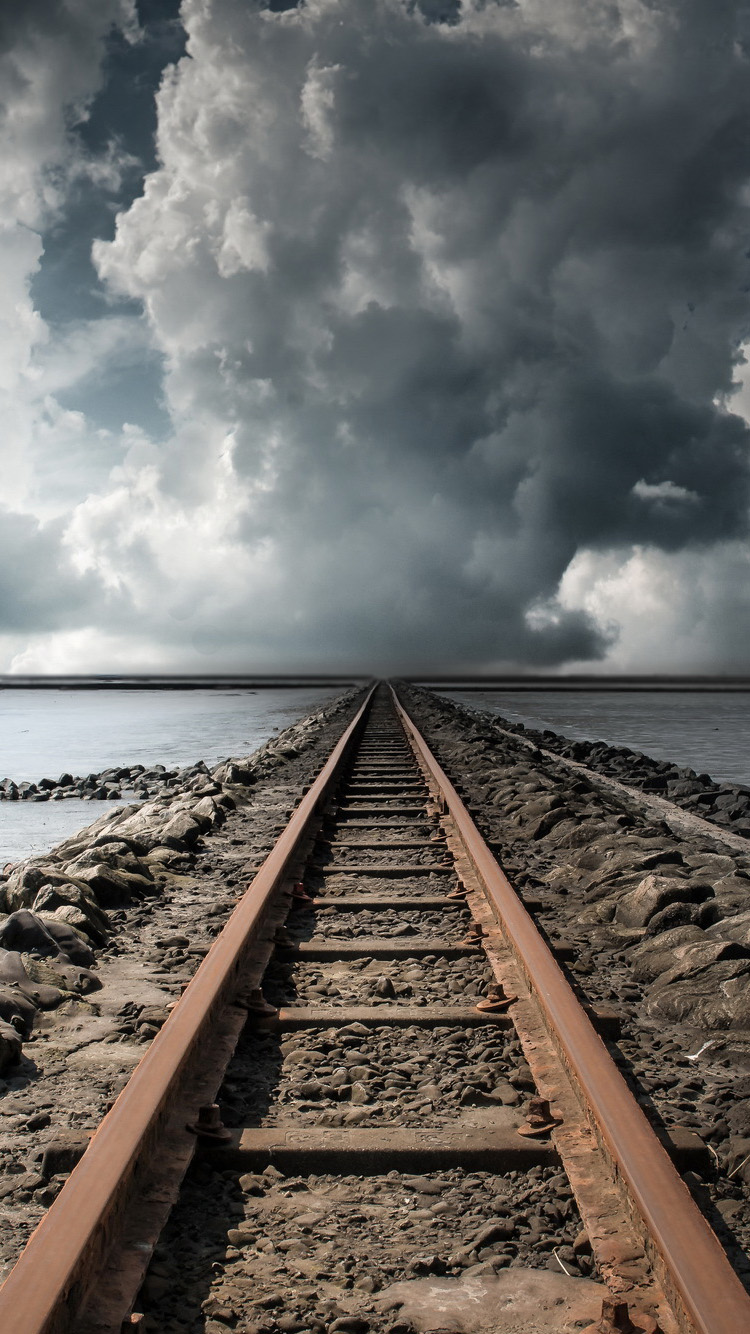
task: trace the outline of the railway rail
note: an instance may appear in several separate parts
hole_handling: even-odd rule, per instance
[[[615,1034],[612,1015],[581,1006],[564,973],[565,948],[552,948],[534,922],[533,905],[515,893],[457,794],[392,690],[381,684],[370,692],[262,866],[256,869],[236,909],[0,1290],[0,1329],[7,1334],[103,1334],[143,1325],[137,1295],[193,1156],[219,1179],[284,1176],[392,1178],[404,1172],[429,1199],[468,1172],[494,1192],[560,1180],[563,1168],[575,1199],[561,1213],[587,1236],[588,1267],[573,1270],[597,1280],[582,1297],[592,1334],[739,1334],[750,1327],[750,1299],[677,1171],[702,1150],[697,1137],[653,1130],[618,1071],[606,1044]],[[504,1276],[506,1309],[523,1276],[507,1207],[478,1230],[472,1249],[433,1268],[459,1304],[453,1315],[417,1314],[416,1327],[461,1329],[462,1274]],[[388,1303],[378,1306],[378,1282],[370,1280],[367,1318],[348,1308],[327,1326],[344,1332],[387,1327]],[[532,1236],[524,1252],[541,1272],[549,1259],[567,1277],[566,1264],[547,1240],[534,1258]],[[251,1226],[232,1230],[234,1254],[258,1232],[251,1225],[261,1179],[243,1211]],[[314,1222],[291,1242],[301,1277],[317,1275],[304,1260]],[[177,1327],[167,1291],[163,1307],[150,1296],[156,1328]],[[281,1322],[272,1317],[273,1329],[326,1329],[320,1320]],[[507,1326],[498,1304],[494,1328],[522,1328],[523,1314],[514,1306]],[[439,1199],[432,1216],[442,1227],[451,1208]],[[563,1329],[566,1307],[558,1302],[557,1317]]]

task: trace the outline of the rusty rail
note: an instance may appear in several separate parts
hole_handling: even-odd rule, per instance
[[[698,1334],[737,1334],[750,1328],[750,1298],[734,1272],[725,1253],[655,1135],[641,1109],[579,1003],[553,955],[475,825],[461,799],[391,688],[396,709],[425,767],[437,785],[469,857],[487,893],[505,935],[543,1011],[549,1031],[557,1043],[628,1194],[663,1265],[662,1281]]]
[[[372,691],[350,724],[174,1010],[94,1136],[91,1145],[35,1233],[0,1291],[0,1328],[4,1334],[71,1334],[91,1327],[79,1316],[113,1245],[120,1247],[125,1204],[146,1184],[155,1146],[175,1108],[182,1109],[187,1077],[195,1057],[218,1032],[253,948],[261,941],[263,928],[324,804],[364,724]],[[394,696],[396,710],[420,760],[443,801],[513,953],[530,982],[549,1029],[602,1141],[658,1262],[658,1271],[686,1331],[692,1334],[739,1334],[750,1327],[750,1301],[710,1228],[697,1209],[533,923],[423,738]]]
[[[171,1103],[178,1097],[187,1067],[235,991],[247,950],[261,928],[271,900],[284,881],[307,832],[334,783],[363,724],[374,686],[312,785],[171,1014],[91,1140],[88,1149],[33,1234],[0,1291],[0,1328],[4,1334],[76,1334],[80,1313],[122,1225],[121,1217],[134,1179],[147,1160]]]

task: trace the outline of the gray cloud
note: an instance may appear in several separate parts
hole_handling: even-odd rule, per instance
[[[40,525],[31,516],[15,513],[0,506],[0,635],[47,632],[88,624],[95,606],[99,612],[110,600],[94,573],[83,573],[75,568],[63,540],[63,523],[58,521]]]
[[[119,221],[115,240],[94,247],[99,273],[117,295],[143,300],[164,373],[174,435],[84,506],[71,531],[130,587],[135,628],[172,646],[214,647],[224,661],[404,668],[585,661],[613,652],[614,630],[599,602],[556,597],[567,570],[636,549],[667,554],[687,580],[695,553],[747,541],[749,426],[727,409],[747,323],[750,134],[743,4],[624,0],[608,7],[563,0],[527,4],[390,0],[310,0],[304,5],[184,0],[189,54],[166,79],[158,98],[160,166]],[[162,540],[171,523],[178,545],[190,529],[204,562],[170,561]],[[220,596],[209,572],[220,552],[234,576]],[[190,606],[191,616],[164,620],[164,607]],[[733,556],[722,568],[730,585],[743,565]]]

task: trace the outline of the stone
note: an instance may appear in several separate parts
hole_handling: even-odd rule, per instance
[[[154,892],[153,882],[145,876],[114,868],[102,863],[97,864],[92,867],[81,867],[74,870],[76,863],[71,863],[67,868],[79,884],[87,885],[92,892],[99,907],[107,908],[121,906]]]
[[[646,927],[653,916],[672,903],[679,902],[700,903],[714,894],[710,885],[680,878],[663,876],[653,873],[646,876],[635,889],[624,895],[618,902],[615,913],[615,922],[626,927]]]
[[[23,1039],[28,1038],[32,1030],[37,1008],[29,997],[21,989],[17,984],[0,984],[0,1020],[11,1025],[18,1032]]]
[[[708,934],[696,925],[688,925],[665,931],[656,938],[646,938],[632,950],[631,959],[632,975],[635,981],[651,981],[672,967],[675,961],[675,950],[678,946],[696,943],[705,940]]]
[[[205,827],[207,828],[214,824],[219,824],[223,822],[226,817],[223,810],[216,803],[210,795],[206,795],[198,802],[190,808],[190,813],[196,820],[208,822]]]
[[[63,1173],[69,1173],[75,1167],[87,1148],[92,1132],[84,1132],[72,1130],[58,1132],[54,1139],[48,1142],[43,1151],[40,1168],[41,1177],[46,1180]]]
[[[37,914],[57,943],[59,949],[72,963],[87,967],[93,966],[95,959],[94,953],[89,944],[87,938],[90,933],[90,919],[74,906],[66,904],[56,909],[50,914],[41,912]]]
[[[479,1250],[496,1242],[507,1240],[515,1236],[516,1229],[513,1223],[508,1219],[495,1219],[483,1226],[475,1235],[467,1245],[467,1249]]]
[[[43,957],[58,957],[59,951],[57,943],[44,924],[35,914],[25,909],[14,911],[0,926],[0,948],[7,951],[18,952],[33,952]]]
[[[736,875],[729,875],[714,882],[714,895],[717,902],[726,914],[743,911],[750,908],[750,880],[742,876]]]
[[[68,882],[61,885],[44,885],[35,897],[33,904],[33,912],[37,915],[46,914],[51,916],[56,914],[60,908],[74,908],[74,914],[58,919],[63,925],[66,921],[70,930],[74,926],[83,931],[95,944],[102,945],[107,941],[109,933],[109,923],[105,913],[101,910],[91,890],[83,886]]]
[[[161,832],[160,843],[166,846],[177,848],[190,847],[194,845],[206,827],[204,821],[196,819],[185,810],[171,817],[164,826]]]
[[[27,955],[22,955],[23,964],[31,982],[57,987],[62,991],[75,992],[84,995],[102,988],[102,982],[94,971],[61,961],[62,955],[55,960],[45,959],[36,959]]]
[[[59,867],[22,863],[11,872],[4,887],[4,895],[7,906],[7,910],[11,913],[30,906],[41,886],[47,881],[53,882],[57,878],[62,879]]]
[[[7,1068],[19,1062],[22,1052],[22,1042],[21,1037],[15,1028],[8,1022],[0,1019],[0,1073],[4,1072]]]
[[[211,776],[218,782],[231,785],[248,786],[256,783],[256,777],[252,767],[233,761],[229,761],[220,765],[211,772]]]
[[[740,945],[732,942],[709,942],[688,944],[676,948],[674,965],[657,977],[644,998],[646,1010],[651,1017],[684,1020],[703,1030],[750,1028],[750,952]]]
[[[651,917],[646,928],[646,935],[651,936],[660,934],[665,931],[687,925],[700,925],[704,904],[680,902],[672,902]]]

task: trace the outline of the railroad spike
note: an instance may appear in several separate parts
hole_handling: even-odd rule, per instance
[[[540,1137],[549,1133],[562,1124],[562,1118],[552,1112],[549,1100],[538,1096],[534,1096],[529,1099],[526,1124],[517,1129],[517,1134],[527,1137]]]
[[[463,901],[467,898],[468,891],[464,886],[460,884],[446,896],[449,899],[459,901]]]
[[[295,881],[292,887],[292,907],[296,906],[300,904],[313,903],[313,898],[307,892],[303,881]]]
[[[197,1122],[186,1124],[186,1129],[191,1133],[195,1134],[199,1145],[203,1147],[213,1147],[217,1145],[228,1143],[231,1139],[231,1133],[222,1123],[219,1105],[214,1103],[201,1106],[199,1109]]]
[[[484,929],[481,923],[476,921],[472,921],[468,928],[466,937],[460,943],[463,945],[479,945],[484,935]]]
[[[506,1010],[518,1000],[518,996],[507,994],[501,983],[495,983],[488,986],[486,997],[478,1002],[475,1007],[479,1011],[489,1013],[500,1013]]]
[[[278,1016],[278,1008],[274,1006],[263,996],[262,990],[259,986],[239,995],[235,999],[236,1004],[247,1010],[248,1014],[260,1018],[272,1018]]]

